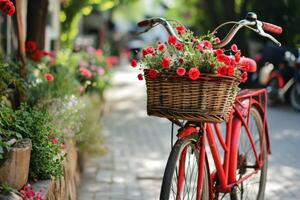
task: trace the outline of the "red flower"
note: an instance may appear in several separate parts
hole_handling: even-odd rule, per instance
[[[203,51],[204,49],[204,44],[200,43],[202,44],[198,44],[197,47],[197,48],[199,51]]]
[[[53,81],[54,80],[54,76],[51,74],[50,73],[46,73],[44,76],[44,78],[48,81]]]
[[[186,72],[185,68],[181,67],[179,67],[178,69],[177,67],[176,73],[177,71],[177,75],[182,76],[184,76]]]
[[[193,67],[192,69],[191,67],[188,73],[190,79],[193,80],[197,80],[199,78],[200,74],[200,72],[197,67]]]
[[[166,45],[164,44],[159,44],[158,46],[158,50],[162,52],[165,51],[166,47]]]
[[[205,47],[209,49],[212,49],[213,46],[212,46],[211,42],[210,42],[206,40],[205,40],[202,42],[204,46]]]
[[[43,51],[36,50],[31,56],[31,59],[35,61],[39,61],[44,55]]]
[[[57,144],[59,141],[59,139],[58,138],[54,138],[51,140],[53,144]]]
[[[31,40],[27,40],[29,41],[26,41],[25,45],[27,53],[29,51],[35,51],[37,48],[36,42]]]
[[[84,67],[80,67],[80,71],[81,75],[87,78],[89,78],[93,75],[92,74],[88,69]]]
[[[232,66],[228,66],[227,69],[227,75],[229,76],[233,76],[234,74],[234,67]]]
[[[238,64],[240,62],[240,58],[241,54],[239,50],[234,56],[235,58],[235,60]]]
[[[139,80],[143,80],[143,75],[142,74],[138,74],[138,78]]]
[[[152,47],[149,47],[142,49],[142,53],[144,57],[145,56],[149,54],[151,54],[155,52],[155,49]]]
[[[211,62],[210,67],[214,68],[212,67],[215,67],[215,65],[216,64],[212,63]]]
[[[221,55],[217,55],[217,60],[220,62],[222,62],[226,64],[227,65],[231,64],[230,63],[230,58],[227,56],[223,54],[219,54]]]
[[[234,44],[231,46],[231,50],[234,52],[237,52],[238,50],[238,48],[236,44]]]
[[[155,79],[157,77],[158,73],[155,69],[149,69],[149,73],[148,71],[149,75],[149,77],[153,79]]]
[[[217,49],[215,52],[216,55],[219,56],[217,55],[222,55],[224,52],[224,50],[222,49]]]
[[[137,65],[137,62],[134,58],[131,62],[131,66],[134,67],[138,66]]]
[[[219,38],[217,36],[215,39],[215,43],[217,44],[221,42]]]
[[[176,36],[172,35],[170,35],[168,39],[168,43],[172,45],[175,45],[177,43],[177,39]]]
[[[221,66],[217,69],[217,73],[220,75],[226,76],[225,75],[227,74],[227,70],[226,66]]]
[[[171,59],[167,57],[164,57],[162,61],[161,60],[161,65],[165,68],[169,68],[169,67],[171,63]]]
[[[177,26],[176,29],[181,36],[185,31],[185,27],[183,26]]]
[[[142,55],[145,56],[148,54],[147,48],[143,48],[142,51]]]
[[[176,46],[177,50],[182,51],[184,48],[184,44],[180,43],[177,43]]]
[[[3,13],[1,14],[4,16],[11,16],[13,15],[15,11],[15,7],[14,5],[11,1],[7,0],[4,0],[0,1],[0,9],[1,9]]]
[[[117,56],[108,56],[108,58],[107,56],[105,60],[108,67],[111,68],[111,67],[119,62],[119,60]]]
[[[243,82],[243,83],[247,81],[247,76],[248,76],[247,72],[243,72],[241,75],[241,82]]]

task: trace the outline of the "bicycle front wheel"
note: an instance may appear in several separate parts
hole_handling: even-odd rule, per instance
[[[172,149],[171,153],[168,160],[164,175],[161,189],[160,200],[197,200],[197,186],[199,167],[199,151],[197,147],[197,137],[200,137],[193,134],[187,137],[182,138],[177,141]],[[204,172],[202,192],[202,200],[209,200],[209,174],[207,169],[207,164],[204,160],[205,163],[204,168]]]
[[[235,192],[231,194],[231,200],[263,200],[264,198],[266,182],[267,172],[267,166],[268,162],[267,157],[267,146],[266,137],[263,138],[263,123],[260,115],[258,110],[254,106],[250,110],[250,117],[248,126],[252,135],[253,139],[258,155],[258,156],[262,158],[263,164],[262,168],[258,169],[258,164],[251,146],[250,141],[245,130],[243,128],[240,134],[237,159],[237,170],[236,179],[238,180],[253,172],[257,170],[256,174],[251,176],[240,184],[237,187]]]

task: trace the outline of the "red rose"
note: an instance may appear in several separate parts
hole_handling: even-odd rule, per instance
[[[238,48],[236,44],[234,44],[231,46],[231,50],[234,52],[237,52],[238,50]]]
[[[169,68],[169,67],[171,63],[171,59],[167,57],[164,57],[162,61],[161,60],[161,65],[165,68]]]
[[[235,61],[238,63],[240,60],[240,58],[241,54],[239,50],[234,56],[235,57]]]
[[[166,47],[166,45],[164,44],[159,44],[158,46],[158,50],[162,52],[165,51]]]
[[[12,2],[8,0],[5,0],[0,2],[0,7],[3,13],[1,14],[4,16],[11,16],[13,15],[15,11],[15,7],[13,3]]]
[[[131,66],[134,67],[138,66],[137,65],[137,62],[134,58],[131,62]]]
[[[168,43],[172,45],[175,45],[177,43],[177,39],[176,36],[172,35],[170,35],[168,39]]]
[[[142,80],[141,81],[143,80],[143,75],[142,74],[138,74],[138,80]]]
[[[234,74],[234,67],[232,66],[228,66],[227,69],[227,75],[229,76],[233,76]]]
[[[155,79],[157,77],[158,73],[155,69],[149,69],[149,73],[148,71],[149,75],[149,77],[153,79]]]
[[[29,51],[35,51],[37,49],[37,45],[36,45],[35,41],[29,40],[27,41],[26,41],[25,45],[27,53]]]
[[[188,73],[190,79],[193,80],[197,80],[199,78],[200,74],[200,72],[197,67],[193,67],[192,69],[191,67]]]
[[[50,73],[46,73],[44,76],[44,78],[48,81],[53,81],[54,80],[54,76],[51,74]]]
[[[44,56],[43,51],[36,50],[31,56],[31,59],[35,61],[38,61]]]
[[[53,144],[57,144],[59,141],[59,139],[58,138],[54,138],[51,140]]]
[[[219,38],[217,36],[215,39],[215,43],[217,44],[221,42]]]
[[[199,51],[203,51],[204,49],[204,45],[202,43],[197,45],[197,48]]]
[[[217,55],[217,60],[220,62],[222,62],[226,64],[227,65],[231,64],[230,63],[230,58],[227,56],[223,54],[219,54],[221,55]]]
[[[177,43],[176,46],[177,50],[182,51],[184,48],[184,44],[180,43]]]
[[[243,83],[247,81],[247,76],[248,76],[247,72],[243,72],[241,75],[241,82],[243,82]]]
[[[92,73],[86,68],[84,67],[80,67],[80,71],[81,75],[87,78],[88,78],[92,77]]]
[[[183,26],[177,26],[176,29],[181,36],[185,31],[185,27]]]
[[[224,77],[227,73],[227,69],[226,66],[220,66],[219,68],[218,66],[217,72],[219,75],[223,75]]]
[[[177,71],[177,75],[182,76],[184,76],[186,72],[185,68],[181,67],[179,67],[178,69],[177,67],[176,73]]]

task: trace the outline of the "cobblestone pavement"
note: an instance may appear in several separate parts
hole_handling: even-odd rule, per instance
[[[146,105],[144,82],[137,81],[136,72],[125,66],[116,69],[114,73],[113,87],[107,91],[107,95],[108,112],[105,116],[103,121],[108,150],[108,154],[104,156],[92,158],[87,164],[86,170],[83,174],[82,184],[79,193],[79,200],[149,200],[158,199],[163,172],[170,149],[170,123],[166,120],[147,116],[145,111]],[[270,129],[272,148],[272,154],[269,158],[269,166],[266,199],[273,200],[281,199],[286,200],[300,199],[300,158],[299,154],[300,138],[300,113],[295,112],[287,106],[283,106],[274,109],[270,109],[269,114]]]

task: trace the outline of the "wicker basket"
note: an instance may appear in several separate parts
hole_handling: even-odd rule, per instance
[[[189,80],[187,76],[180,77],[174,72],[161,73],[157,78],[153,79],[149,78],[148,74],[148,70],[145,70],[145,75],[147,90],[147,113],[150,115],[172,119],[179,119],[202,122],[213,122],[217,123],[227,121],[238,90],[239,79],[235,77],[220,76],[215,74],[208,74],[202,73],[198,80],[194,81]]]

